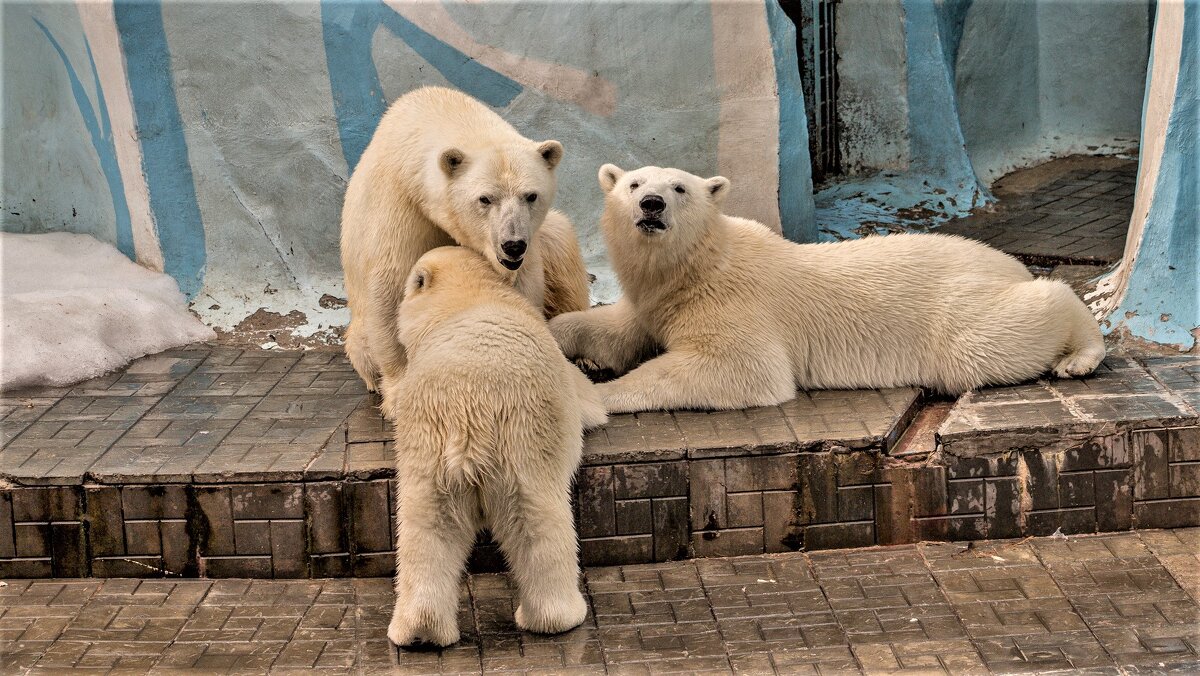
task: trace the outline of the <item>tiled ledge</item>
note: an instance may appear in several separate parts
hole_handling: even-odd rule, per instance
[[[803,393],[783,406],[720,413],[680,412],[620,416],[588,436],[575,498],[583,561],[595,565],[909,542],[926,539],[974,539],[1200,524],[1200,430],[1196,415],[1198,361],[1182,357],[1157,360],[1110,360],[1102,373],[1088,380],[1047,382],[975,393],[956,403],[936,402],[893,456],[894,446],[922,405],[917,392],[908,390]],[[0,576],[167,575],[278,577],[387,575],[392,570],[393,488],[389,431],[342,357],[329,353],[246,352],[201,346],[145,358],[126,371],[69,389],[4,397],[4,446],[0,456]],[[494,546],[477,548],[477,564],[497,565]],[[927,434],[929,444],[909,443],[912,434]]]
[[[648,412],[613,416],[605,426],[588,432],[585,439],[582,465],[589,466],[804,452],[838,449],[853,450],[889,448],[906,428],[920,401],[920,391],[910,388],[878,390],[799,392],[797,398],[778,406],[729,411],[692,411]],[[347,419],[343,445],[334,438],[326,450],[333,466],[343,452],[344,476],[367,479],[391,476],[392,438],[390,426],[379,414],[373,399],[365,399]]]
[[[1077,446],[1081,440],[1111,435],[1130,430],[1200,425],[1200,356],[1141,359],[1109,357],[1095,373],[1086,379],[1044,380],[1018,386],[994,388],[968,393],[959,399],[937,432],[943,452],[962,457],[975,457],[1002,454],[1018,449],[1062,450]]]

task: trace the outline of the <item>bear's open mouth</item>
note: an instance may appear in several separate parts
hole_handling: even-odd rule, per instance
[[[499,262],[506,268],[511,271],[514,271],[520,268],[524,259],[510,260],[498,257]]]
[[[648,233],[660,231],[665,231],[667,228],[666,224],[658,218],[647,217],[639,220],[636,224],[637,227],[644,232]]]

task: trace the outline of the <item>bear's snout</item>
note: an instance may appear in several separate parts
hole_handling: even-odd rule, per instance
[[[511,258],[516,259],[521,258],[524,254],[527,248],[527,243],[523,240],[509,240],[502,243],[501,247],[504,254]]]
[[[649,194],[642,197],[639,204],[645,214],[650,215],[660,215],[665,210],[666,204],[664,200],[661,196],[653,194]]]
[[[666,206],[665,200],[658,194],[647,194],[640,199],[639,204],[642,211],[642,218],[636,222],[636,227],[648,234],[667,230],[667,226],[662,219]]]

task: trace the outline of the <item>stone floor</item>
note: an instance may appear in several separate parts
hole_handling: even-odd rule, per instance
[[[980,240],[1016,256],[1027,263],[1041,265],[1072,264],[1107,264],[1119,260],[1123,253],[1125,238],[1132,209],[1137,167],[1137,161],[1103,157],[1075,157],[1054,161],[1006,176],[992,188],[999,202],[994,209],[949,222],[937,228],[937,232],[955,234]]]
[[[588,569],[584,575],[591,611],[583,627],[553,638],[522,633],[513,625],[514,591],[504,574],[472,575],[462,587],[461,643],[442,652],[399,652],[398,673],[663,673],[734,672],[750,674],[841,673],[1016,673],[1085,670],[1089,673],[1196,673],[1200,666],[1200,528],[1065,538],[1055,537],[974,543],[927,543],[881,548],[769,555]],[[13,674],[51,672],[80,667],[127,672],[187,669],[260,673],[320,669],[335,672],[385,671],[394,668],[385,633],[392,601],[389,579],[368,578],[351,580],[9,580],[0,590],[0,671]]]

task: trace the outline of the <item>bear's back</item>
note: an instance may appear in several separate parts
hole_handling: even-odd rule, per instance
[[[381,120],[375,136],[403,143],[433,144],[438,146],[451,144],[466,152],[474,148],[508,145],[524,139],[512,126],[492,110],[468,95],[452,89],[441,87],[424,87],[403,95],[392,104]]]
[[[557,367],[562,360],[556,343],[541,319],[523,308],[513,307],[514,300],[506,299],[500,302],[482,302],[456,313],[427,334],[418,349],[412,350],[409,371],[414,378],[428,379],[427,387],[454,387],[453,380],[468,382],[479,388],[479,398],[500,396],[513,400],[522,400],[530,396],[539,401],[545,400],[544,391],[562,388]]]
[[[394,411],[398,437],[412,437],[405,443],[442,456],[456,455],[453,465],[517,467],[545,454],[563,452],[572,433],[579,434],[579,406],[562,357],[547,328],[532,314],[498,303],[485,301],[444,321],[422,340],[419,349],[413,350]],[[453,449],[459,439],[468,440],[468,448]]]

